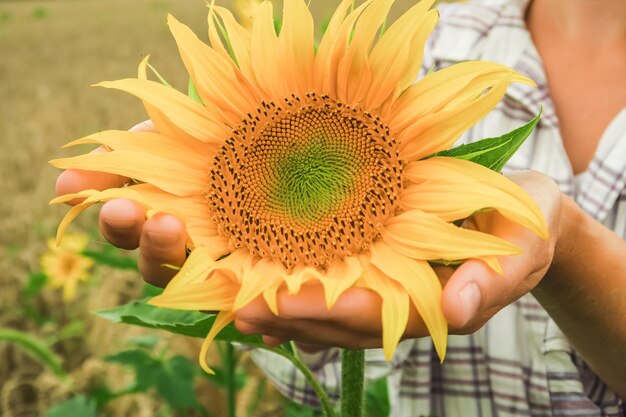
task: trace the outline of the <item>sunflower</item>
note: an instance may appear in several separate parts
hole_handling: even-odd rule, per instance
[[[68,233],[64,238],[60,245],[55,244],[55,239],[48,239],[48,250],[42,256],[40,260],[43,271],[49,280],[49,285],[54,288],[63,288],[63,297],[64,301],[69,301],[73,300],[76,294],[77,285],[81,281],[86,281],[89,277],[89,272],[95,262],[81,255],[81,252],[86,248],[88,241],[87,235]]]
[[[462,133],[487,114],[500,101],[511,82],[534,83],[505,66],[487,62],[466,62],[426,75],[416,83],[425,42],[438,20],[438,11],[430,10],[435,0],[421,0],[377,37],[394,0],[369,0],[354,8],[352,0],[344,0],[338,5],[318,46],[314,46],[314,22],[304,0],[284,1],[281,33],[275,31],[271,2],[261,3],[249,30],[239,25],[228,10],[212,6],[209,15],[209,46],[197,38],[190,29],[169,15],[168,23],[201,102],[146,78],[147,57],[140,65],[138,78],[99,83],[100,87],[122,90],[141,98],[156,132],[103,131],[68,144],[103,144],[111,150],[52,161],[53,166],[113,173],[136,179],[133,185],[100,191],[89,190],[56,198],[55,203],[83,197],[84,201],[70,210],[59,226],[59,237],[73,218],[90,205],[116,198],[128,198],[146,207],[149,217],[157,212],[169,212],[184,221],[193,251],[182,269],[152,304],[166,308],[220,311],[200,353],[202,363],[209,342],[233,319],[235,312],[260,295],[278,316],[277,291],[283,288],[296,295],[303,284],[320,282],[329,309],[346,289],[359,286],[372,290],[382,297],[383,349],[389,360],[407,325],[410,302],[415,306],[428,328],[441,359],[445,354],[448,328],[440,306],[441,284],[428,261],[481,259],[498,272],[502,270],[496,257],[521,253],[514,244],[484,233],[457,227],[454,222],[487,207],[545,238],[548,230],[538,207],[523,190],[499,174],[472,162],[446,157],[426,157],[451,147]]]

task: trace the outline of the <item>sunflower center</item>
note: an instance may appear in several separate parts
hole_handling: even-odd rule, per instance
[[[401,166],[395,141],[387,128],[377,117],[356,108],[350,108],[326,97],[319,97],[312,93],[303,98],[293,96],[280,103],[263,103],[256,113],[245,118],[214,159],[211,171],[211,186],[206,195],[221,233],[229,237],[232,248],[246,247],[255,254],[280,260],[288,269],[299,263],[324,267],[334,259],[352,255],[366,249],[378,235],[382,224],[394,212],[401,185]]]
[[[358,173],[354,166],[354,156],[342,149],[336,149],[326,131],[321,130],[313,136],[294,143],[291,149],[284,149],[284,155],[280,155],[274,162],[276,176],[273,191],[268,194],[269,206],[276,212],[282,212],[289,218],[299,223],[310,225],[325,218],[354,191],[356,181]]]

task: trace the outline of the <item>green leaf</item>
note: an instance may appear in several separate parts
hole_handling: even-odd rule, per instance
[[[147,349],[149,350],[154,348],[160,340],[160,336],[155,334],[148,334],[134,337],[127,340],[126,343],[130,346]]]
[[[192,362],[185,357],[178,355],[168,361],[164,362],[160,372],[156,375],[155,384],[158,392],[163,399],[167,402],[169,406],[175,409],[181,410],[192,408],[197,408],[199,405],[196,398],[194,384],[194,379],[198,365]]]
[[[96,408],[96,402],[84,396],[76,396],[58,404],[49,409],[42,417],[66,417],[70,416],[91,417],[98,417],[99,415]]]
[[[228,388],[229,384],[227,380],[227,376],[225,370],[220,366],[211,366],[211,370],[213,370],[215,374],[214,375],[206,374],[202,375],[211,383],[217,387],[224,388]],[[237,371],[235,375],[235,385],[236,390],[240,390],[244,388],[248,381],[248,376],[246,372],[242,371]]]
[[[320,411],[316,410],[308,406],[289,401],[284,408],[284,417],[322,417],[325,415]]]
[[[195,393],[194,381],[197,374],[198,366],[185,357],[177,355],[168,360],[159,360],[143,349],[134,349],[120,352],[107,357],[106,361],[120,364],[132,368],[135,374],[135,381],[131,386],[121,391],[122,393],[143,392],[155,388],[159,396],[172,408],[176,410],[186,410],[192,408],[199,408]]]
[[[193,81],[190,76],[188,86],[188,96],[196,101],[201,104],[204,105],[199,95],[195,85]]]
[[[17,330],[5,328],[0,328],[0,341],[7,341],[15,344],[19,346],[32,357],[47,367],[56,375],[62,378],[66,378],[67,376],[62,367],[62,363],[59,357],[45,344],[41,341],[23,332]]]
[[[202,338],[206,337],[215,319],[215,314],[206,314],[194,311],[185,311],[159,308],[147,304],[149,297],[141,300],[131,302],[121,306],[96,312],[96,316],[118,323],[126,323],[145,327],[165,330],[173,333]],[[244,335],[238,332],[231,323],[220,332],[216,339],[221,340],[240,343],[255,347],[264,347],[261,336],[255,335]]]
[[[125,256],[121,256],[117,251],[113,252],[106,250],[94,251],[96,250],[83,250],[82,255],[93,259],[97,264],[111,267],[116,269],[127,270],[138,270],[137,261],[133,258]]]
[[[123,351],[105,358],[106,362],[117,363],[132,368],[135,373],[135,381],[131,391],[146,391],[155,384],[155,379],[161,368],[161,364],[159,360],[152,358],[150,354],[146,351],[141,349],[134,349]]]
[[[155,297],[159,295],[163,292],[163,288],[162,288],[145,283],[144,284],[141,296],[143,298],[150,298]]]
[[[435,156],[445,156],[468,160],[486,167],[499,173],[506,163],[526,140],[537,124],[542,112],[540,108],[539,114],[527,124],[500,137],[484,139],[480,141],[468,144],[461,145],[455,148],[433,154],[427,158]]]
[[[390,407],[388,394],[387,379],[385,378],[380,378],[366,385],[364,399],[364,404],[365,416],[372,417],[388,417],[390,413]]]
[[[36,272],[30,274],[26,283],[22,289],[22,293],[25,298],[31,298],[39,293],[48,281],[48,277],[42,272]]]

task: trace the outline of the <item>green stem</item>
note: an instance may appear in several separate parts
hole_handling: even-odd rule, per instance
[[[57,355],[47,346],[41,341],[23,332],[17,330],[6,328],[0,328],[0,341],[6,341],[14,343],[21,347],[25,351],[41,363],[46,366],[58,377],[62,379],[66,379],[68,378],[67,374],[63,370],[61,361]]]
[[[227,405],[227,412],[228,417],[236,417],[236,399],[237,395],[236,376],[237,358],[234,346],[230,343],[225,343],[222,360],[225,371],[226,377]]]
[[[264,347],[264,349],[269,350],[279,355],[284,357],[294,364],[303,374],[306,379],[313,389],[319,400],[323,411],[326,417],[336,417],[336,415],[332,404],[325,390],[312,372],[304,362],[295,354],[284,349],[278,348],[270,348]]]
[[[341,417],[362,417],[363,408],[364,375],[365,363],[363,350],[356,350],[344,349],[341,356],[342,370],[341,405]]]

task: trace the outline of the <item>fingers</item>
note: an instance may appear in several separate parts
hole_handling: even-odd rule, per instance
[[[178,271],[163,265],[170,265],[181,266],[184,262],[186,258],[185,247],[187,239],[187,235],[184,226],[176,217],[166,214],[158,214],[153,217],[145,221],[139,240],[140,251],[139,264],[139,269],[145,281],[155,286],[164,287]]]
[[[153,121],[149,119],[147,120],[137,124],[128,130],[130,131],[141,132],[151,132],[155,130],[154,127]]]
[[[235,326],[244,334],[263,334],[265,342],[273,346],[282,343],[286,340],[294,340],[313,351],[318,351],[323,346],[337,346],[347,348],[367,348],[380,347],[382,341],[381,298],[377,293],[361,288],[351,288],[344,293],[330,310],[326,307],[322,285],[317,284],[306,284],[297,295],[289,295],[286,290],[280,290],[277,295],[279,316],[275,316],[270,310],[262,297],[256,299],[236,313]],[[409,320],[408,331],[410,337],[424,336],[428,334],[424,324],[416,311],[412,309]]]
[[[495,293],[502,292],[502,281],[506,277],[499,276],[481,261],[472,260],[466,262],[457,269],[444,288],[442,296],[442,306],[443,312],[452,330],[458,330],[465,329],[472,321],[476,322],[482,310],[493,304],[494,298],[499,298]]]
[[[64,171],[58,176],[55,187],[55,191],[57,196],[76,193],[88,189],[104,190],[110,188],[114,188],[121,187],[129,181],[129,178],[113,174],[91,171],[73,169],[69,169]],[[130,131],[153,131],[154,129],[152,122],[148,120],[134,126]],[[104,147],[100,146],[90,153],[100,153],[108,151]],[[66,204],[74,205],[78,204],[82,199],[73,199]]]
[[[57,178],[55,190],[57,196],[76,193],[88,189],[104,190],[110,188],[115,188],[123,186],[129,179],[122,176],[94,171],[90,171],[74,169],[69,169],[62,172]],[[82,201],[82,199],[73,199],[66,204],[75,205]],[[106,148],[100,147],[91,152],[96,153],[106,152]]]
[[[120,248],[130,250],[135,249],[139,246],[141,231],[145,221],[145,210],[137,204],[130,200],[126,199],[115,199],[103,205],[100,211],[99,218],[99,223],[100,229],[105,238],[112,244]]]
[[[456,270],[443,289],[442,300],[442,309],[453,333],[468,334],[477,330],[500,310],[510,304],[530,291],[539,282],[546,269],[536,267],[538,256],[532,249],[532,245],[526,246],[519,244],[524,249],[524,253],[517,256],[499,257],[504,272],[502,276],[495,272],[485,263],[479,260],[473,260],[467,261]],[[531,236],[528,240],[539,239]]]
[[[145,281],[155,286],[164,287],[175,274],[177,270],[162,265],[172,265],[181,266],[184,262],[186,257],[185,248],[187,237],[184,226],[176,217],[165,214],[159,214],[146,221],[144,209],[132,201],[125,199],[116,199],[105,204],[100,211],[100,229],[106,239],[114,245],[123,249],[135,249],[140,246],[139,269]]]

